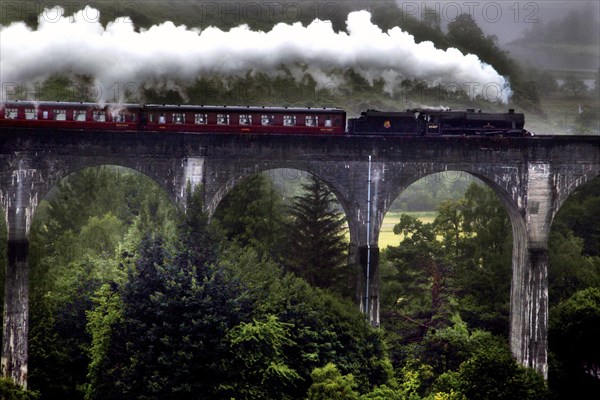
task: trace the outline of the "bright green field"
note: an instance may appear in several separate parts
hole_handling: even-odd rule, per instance
[[[434,210],[429,212],[388,212],[384,219],[379,237],[379,247],[383,250],[389,245],[398,246],[402,236],[393,234],[393,227],[400,222],[400,214],[407,214],[419,219],[423,222],[428,223],[433,222],[437,214]]]

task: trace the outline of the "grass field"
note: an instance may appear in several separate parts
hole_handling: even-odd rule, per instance
[[[382,250],[391,245],[397,246],[402,238],[400,235],[395,235],[393,232],[393,227],[399,223],[401,214],[404,213],[412,216],[424,222],[428,223],[433,222],[437,214],[434,210],[429,212],[388,212],[384,219],[379,237],[379,246]]]

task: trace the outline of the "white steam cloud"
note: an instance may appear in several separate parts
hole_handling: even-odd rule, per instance
[[[66,73],[90,76],[96,81],[98,101],[111,100],[116,87],[124,88],[131,83],[146,86],[177,88],[179,82],[192,83],[201,76],[242,76],[250,72],[260,72],[275,76],[281,73],[283,64],[297,80],[308,74],[320,85],[325,87],[342,82],[340,71],[353,69],[370,83],[383,78],[385,90],[391,93],[403,79],[423,79],[429,86],[442,85],[448,89],[464,90],[472,97],[481,96],[489,100],[506,102],[511,94],[507,80],[473,54],[464,55],[456,49],[439,50],[430,42],[415,43],[414,37],[397,27],[385,32],[371,22],[371,14],[363,10],[348,14],[347,32],[335,32],[330,22],[317,20],[305,27],[301,23],[277,24],[270,32],[252,31],[245,24],[225,32],[212,26],[202,30],[166,22],[138,32],[130,20],[122,18],[109,23],[104,27],[99,21],[97,10],[88,7],[70,16],[65,16],[62,7],[46,10],[40,15],[37,29],[32,29],[20,22],[0,28],[0,76],[3,97],[16,86],[42,81],[52,75]],[[27,86],[28,93],[33,86]]]

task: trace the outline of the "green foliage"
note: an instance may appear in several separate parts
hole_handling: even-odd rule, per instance
[[[403,239],[398,247],[389,247],[384,257],[398,269],[393,275],[394,282],[407,282],[394,285],[398,292],[392,299],[395,304],[388,304],[383,307],[392,307],[402,312],[414,313],[416,304],[427,307],[435,314],[443,304],[449,305],[457,302],[462,315],[475,327],[490,329],[496,333],[505,332],[507,328],[510,285],[512,243],[508,217],[503,206],[492,190],[473,183],[466,192],[463,199],[443,202],[438,207],[438,215],[433,223],[424,223],[413,217],[403,215],[399,224],[394,227],[394,233],[402,235]],[[402,308],[402,304],[411,304],[413,309]],[[429,324],[426,320],[420,319],[421,323]]]
[[[565,237],[559,232],[552,230],[549,241],[549,256],[550,262],[548,274],[549,276],[549,302],[552,307],[560,302],[566,300],[579,290],[587,287],[600,285],[600,256],[592,257],[583,255],[584,249],[584,239],[576,236],[572,231],[568,231]]]
[[[93,336],[92,349],[93,362],[90,369],[90,384],[87,391],[88,399],[112,398],[185,399],[197,398],[198,393],[211,397],[217,396],[230,381],[231,373],[226,362],[231,356],[227,335],[229,331],[240,324],[251,311],[251,300],[241,297],[241,286],[213,264],[217,255],[211,230],[207,225],[207,218],[202,210],[201,191],[192,192],[188,186],[187,210],[178,228],[178,241],[175,246],[168,246],[159,235],[145,238],[141,243],[135,269],[130,269],[124,282],[118,285],[116,295],[109,291],[101,297],[96,310],[90,316],[89,329]],[[113,388],[108,384],[112,378]]]
[[[404,394],[400,391],[389,386],[385,385],[380,385],[382,386],[377,387],[372,391],[361,396],[360,395],[360,400],[405,400]]]
[[[192,188],[188,181],[186,193],[186,208],[185,213],[181,216],[177,229],[177,262],[182,267],[187,264],[188,268],[205,268],[213,264],[217,258],[219,247],[219,243],[217,235],[214,229],[208,225],[208,215],[204,212],[202,188]]]
[[[387,330],[387,341],[392,344],[392,361],[396,369],[401,371],[401,382],[404,397],[427,398],[462,398],[463,392],[456,382],[462,381],[457,376],[460,367],[482,349],[502,347],[502,341],[479,329],[487,329],[499,334],[506,334],[508,326],[508,313],[511,276],[511,244],[510,223],[502,205],[492,190],[472,183],[462,199],[443,202],[438,206],[436,219],[430,224],[404,214],[393,230],[402,237],[399,247],[389,247],[384,256],[383,274],[384,290],[395,289],[395,295],[388,298],[394,303],[383,303],[383,323]],[[392,271],[386,264],[393,266]]]
[[[97,399],[113,399],[119,396],[117,389],[119,385],[119,365],[112,362],[125,352],[126,348],[117,344],[113,338],[121,334],[124,326],[123,315],[123,306],[120,296],[109,284],[104,284],[96,293],[94,300],[94,309],[87,311],[87,330],[91,336],[91,344],[89,348],[90,361],[87,368],[87,374],[88,382],[85,395],[86,400]]]
[[[512,270],[512,233],[510,221],[507,212],[500,200],[489,187],[472,184],[465,193],[464,202],[457,204],[463,216],[462,237],[464,241],[458,251],[456,278],[456,295],[461,316],[471,327],[488,330],[495,334],[508,336],[509,307]]]
[[[328,364],[321,368],[317,368],[310,374],[313,382],[308,391],[308,400],[358,400],[358,395],[355,390],[356,384],[352,374],[342,375],[333,362]]]
[[[295,345],[289,335],[290,324],[281,323],[275,315],[267,315],[265,322],[254,320],[250,323],[243,322],[229,331],[226,338],[230,343],[232,355],[230,357],[229,366],[231,373],[230,380],[223,388],[226,392],[231,392],[232,396],[248,399],[287,398],[289,390],[301,376],[289,365],[285,355],[285,349]],[[243,364],[243,368],[238,367]]]
[[[566,237],[571,230],[575,236],[583,239],[583,250],[582,254],[588,256],[600,256],[600,224],[589,222],[600,221],[600,178],[597,178],[580,187],[572,193],[559,210],[553,222],[552,229]]]
[[[179,226],[178,241],[174,246],[165,245],[158,235],[144,239],[136,260],[136,267],[128,270],[126,280],[111,287],[104,286],[95,300],[96,309],[90,313],[88,329],[93,337],[87,399],[135,398],[193,398],[193,393],[202,393],[208,397],[245,398],[300,398],[306,396],[313,369],[329,362],[337,362],[344,374],[352,374],[365,390],[388,382],[392,373],[379,335],[369,327],[354,305],[342,301],[325,292],[310,287],[302,280],[290,274],[283,274],[279,266],[260,258],[256,249],[239,247],[239,243],[208,251],[207,246],[214,243],[213,232],[202,213],[201,199],[197,191],[188,198],[186,214]]]
[[[345,293],[347,289],[350,270],[347,264],[347,240],[345,236],[346,229],[344,216],[335,209],[335,198],[324,182],[311,174],[308,184],[303,185],[304,195],[294,197],[294,201],[288,212],[291,220],[287,226],[287,238],[286,255],[284,263],[288,270],[303,278],[313,286],[321,288],[329,288],[340,293]]]
[[[218,226],[224,233],[225,237],[229,240],[236,240],[243,246],[252,246],[262,252],[274,256],[281,251],[281,242],[283,227],[283,205],[271,181],[264,174],[257,174],[247,178],[237,185],[221,202],[215,214],[214,219]]]
[[[392,378],[392,370],[385,350],[380,332],[371,328],[353,304],[337,297],[326,291],[311,287],[303,280],[292,274],[286,273],[277,265],[272,262],[260,260],[255,252],[233,247],[224,254],[220,264],[237,276],[246,284],[246,295],[256,299],[255,310],[258,315],[274,315],[288,327],[289,339],[295,344],[285,346],[284,353],[288,365],[295,369],[299,376],[294,389],[287,392],[292,398],[300,398],[305,396],[310,385],[310,375],[314,369],[333,362],[343,374],[352,374],[361,391],[366,391],[373,387],[387,383]]]
[[[469,400],[510,400],[514,399],[533,400],[543,400],[548,398],[549,393],[543,377],[535,371],[519,366],[508,349],[496,348],[490,348],[475,354],[471,359],[461,365],[459,372],[460,380],[460,390]]]
[[[394,226],[394,234],[403,235],[403,239],[398,247],[389,246],[386,255],[386,259],[393,264],[397,271],[396,279],[401,282],[399,286],[393,313],[388,315],[395,317],[400,317],[399,322],[404,324],[404,336],[408,338],[421,337],[425,334],[428,328],[445,324],[449,314],[450,281],[454,267],[453,262],[442,243],[438,241],[434,223],[424,223],[410,215],[402,214],[400,223]]]
[[[600,361],[600,351],[597,345],[597,339],[600,334],[600,289],[596,286],[575,293],[571,298],[562,302],[551,310],[549,321],[549,346],[552,353],[549,377],[551,386],[561,398],[569,397],[584,398],[587,394],[597,392],[600,388],[600,384],[596,378]]]
[[[600,224],[596,223],[600,220],[600,179],[596,178],[578,189],[567,199],[557,214],[553,222],[549,240],[549,269],[548,273],[549,287],[549,302],[552,307],[559,303],[568,299],[578,291],[591,287],[598,287],[600,283]]]
[[[429,332],[420,343],[412,345],[412,357],[417,359],[429,366],[434,374],[440,375],[447,371],[456,371],[462,363],[468,360],[476,351],[487,348],[502,346],[501,341],[497,338],[493,337],[489,332],[478,330],[469,331],[466,324],[457,317],[455,317],[453,326]]]
[[[10,378],[1,377],[0,380],[0,399],[5,400],[36,400],[40,398],[40,394],[38,392],[32,391],[23,390],[20,386],[16,385]]]
[[[84,398],[87,366],[90,361],[88,347],[92,340],[91,333],[86,332],[87,312],[95,308],[94,293],[106,283],[122,280],[126,266],[132,262],[134,251],[140,239],[140,222],[147,204],[154,202],[154,213],[147,213],[146,222],[154,227],[153,231],[172,232],[174,210],[170,201],[157,185],[149,179],[117,167],[100,167],[85,169],[61,181],[39,205],[30,235],[30,264],[31,268],[29,382],[30,386],[41,391],[45,398]]]
[[[469,331],[462,321],[456,319],[453,327],[429,332],[422,342],[411,345],[406,359],[400,371],[400,389],[404,398],[445,399],[545,399],[549,395],[543,377],[532,370],[519,366],[506,345],[501,339],[483,331]]]

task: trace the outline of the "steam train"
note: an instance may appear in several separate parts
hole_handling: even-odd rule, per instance
[[[0,127],[12,127],[118,131],[153,131],[203,133],[331,135],[404,135],[408,136],[457,135],[522,136],[530,134],[524,129],[524,115],[511,109],[506,113],[485,113],[471,109],[460,111],[433,109],[414,109],[401,112],[365,111],[357,118],[346,118],[346,111],[337,108],[260,107],[244,106],[209,106],[140,104],[111,104],[101,105],[94,103],[13,101],[0,104]]]

